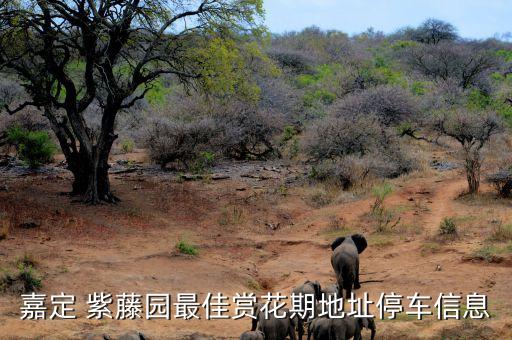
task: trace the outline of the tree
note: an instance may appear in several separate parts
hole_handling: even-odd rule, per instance
[[[499,64],[495,53],[474,43],[441,42],[434,45],[427,45],[411,46],[406,53],[406,58],[411,66],[416,70],[433,79],[446,81],[450,79],[454,79],[458,82],[459,86],[465,89],[478,84],[478,80],[484,75],[497,68]]]
[[[248,90],[251,86],[244,82],[244,77],[234,76],[234,70],[241,69],[241,53],[234,39],[247,39],[249,31],[260,32],[259,20],[263,13],[261,0],[46,0],[22,1],[0,0],[0,70],[16,75],[26,91],[27,98],[12,107],[6,103],[3,108],[11,115],[29,106],[39,107],[48,119],[74,176],[73,193],[84,196],[84,201],[94,204],[101,202],[114,202],[118,200],[111,192],[108,174],[108,156],[116,136],[114,129],[115,118],[119,112],[132,106],[148,94],[157,80],[164,75],[171,75],[182,84],[222,90]],[[102,121],[98,133],[94,133],[84,117],[84,113],[93,106],[97,106]]]
[[[434,120],[433,128],[437,132],[454,139],[461,144],[464,156],[465,164],[465,168],[468,184],[470,194],[478,193],[480,182],[480,174],[482,162],[481,151],[487,142],[488,143],[492,136],[502,131],[502,124],[500,119],[493,113],[487,113],[463,111],[457,111],[453,113],[446,113],[441,115]]]
[[[456,28],[451,24],[447,22],[437,19],[433,18],[429,18],[420,25],[417,29],[413,31],[412,35],[412,39],[426,44],[436,44],[444,40],[456,40],[458,37]]]

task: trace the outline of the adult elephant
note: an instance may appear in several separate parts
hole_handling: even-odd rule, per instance
[[[266,313],[262,310],[263,304],[257,303],[255,307],[255,319],[252,320],[252,326],[251,331],[255,331],[257,330],[263,333],[266,340],[285,340],[288,335],[290,340],[296,340],[295,329],[296,324],[294,319],[290,318],[290,311],[286,308],[281,308],[276,314],[280,315],[284,314],[287,316],[283,318],[277,318],[274,313]]]
[[[332,252],[331,263],[336,274],[336,278],[338,286],[338,296],[341,297],[344,289],[346,298],[350,298],[352,289],[360,289],[359,272],[359,254],[365,250],[367,246],[367,242],[364,236],[360,234],[355,234],[350,236],[337,238],[331,245]]]
[[[322,299],[322,289],[320,283],[317,281],[313,281],[307,280],[302,284],[296,287],[292,290],[292,294],[298,297],[302,294],[303,298],[299,300],[300,302],[299,310],[304,311],[306,307],[306,300],[305,296],[308,295],[315,297],[313,303],[314,305]],[[298,339],[302,340],[304,333],[304,325],[309,319],[314,317],[314,315],[305,315],[302,319],[299,315],[297,318],[297,323]]]

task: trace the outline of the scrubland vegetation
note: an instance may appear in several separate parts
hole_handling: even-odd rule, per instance
[[[9,245],[5,254],[0,247],[0,293],[5,295],[44,290],[51,284],[67,282],[82,284],[101,271],[107,288],[133,281],[134,263],[145,271],[139,278],[157,289],[188,289],[191,273],[198,274],[190,289],[288,289],[307,274],[333,280],[318,264],[329,266],[324,246],[334,238],[360,232],[368,236],[369,254],[362,263],[363,275],[374,275],[373,260],[382,274],[377,281],[408,290],[418,286],[436,289],[435,281],[458,292],[452,284],[465,281],[461,290],[474,290],[466,278],[474,274],[482,290],[500,286],[493,298],[509,297],[508,282],[503,283],[512,259],[512,226],[509,212],[512,189],[512,43],[498,39],[472,40],[459,36],[456,27],[437,18],[387,34],[370,29],[356,35],[310,27],[298,32],[273,34],[264,30],[262,4],[257,0],[204,2],[210,5],[188,15],[197,16],[191,27],[177,27],[172,19],[177,12],[160,13],[150,6],[134,13],[126,12],[133,25],[124,28],[122,15],[114,11],[104,14],[111,27],[98,23],[92,10],[80,27],[64,7],[52,7],[49,15],[62,24],[44,28],[56,35],[50,42],[37,30],[43,26],[38,17],[19,10],[20,3],[0,0],[0,170],[8,175],[0,187],[0,243]],[[474,338],[488,333],[499,337],[504,331],[473,323],[431,332],[449,338],[460,332]],[[384,325],[383,338],[404,338],[411,334],[407,329]],[[42,254],[42,258],[27,255],[24,242]],[[119,264],[121,279],[112,283],[113,268]],[[509,306],[491,301],[502,315]],[[10,252],[23,246],[23,256]]]

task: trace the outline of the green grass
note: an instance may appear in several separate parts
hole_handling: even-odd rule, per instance
[[[499,223],[495,225],[494,224],[493,229],[490,238],[491,241],[504,242],[508,241],[512,241],[512,224],[508,224],[504,225],[501,223]]]
[[[439,234],[442,235],[456,235],[457,233],[457,227],[453,218],[444,218],[440,225],[439,230]]]
[[[199,253],[199,251],[196,246],[193,245],[189,243],[185,240],[180,240],[176,245],[176,249],[182,254],[194,256],[197,256]]]
[[[259,282],[252,278],[249,278],[247,281],[247,287],[252,290],[255,291],[261,291],[262,289],[262,288]]]
[[[482,247],[472,252],[471,256],[475,258],[480,259],[487,262],[494,262],[497,256],[504,254],[512,254],[512,242],[509,242],[508,244],[500,246],[491,244]]]
[[[3,274],[0,278],[0,292],[7,292],[15,294],[21,294],[33,292],[38,291],[42,286],[42,281],[32,266],[29,266],[19,262],[15,274],[5,270]]]

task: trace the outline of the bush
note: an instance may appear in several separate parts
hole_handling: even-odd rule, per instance
[[[350,117],[358,115],[373,115],[378,118],[379,122],[387,126],[394,126],[406,121],[414,120],[419,111],[419,107],[413,96],[406,89],[396,86],[382,85],[366,90],[348,95],[343,99],[335,103],[331,109],[333,114],[338,117]]]
[[[198,248],[184,240],[180,240],[176,245],[176,249],[182,254],[190,255],[193,256],[197,256],[199,253]]]
[[[134,141],[132,139],[128,138],[127,139],[123,139],[121,142],[121,149],[123,153],[129,153],[133,152],[135,145]]]
[[[323,182],[330,182],[346,190],[359,184],[361,184],[367,179],[371,172],[372,165],[371,160],[366,157],[347,156],[341,159],[333,161],[324,161],[316,165],[310,170],[310,178]]]
[[[12,127],[7,132],[7,138],[9,143],[15,146],[21,159],[28,163],[31,168],[36,168],[43,164],[51,162],[55,153],[57,148],[46,131],[31,131],[18,127]]]
[[[444,218],[440,225],[439,230],[440,235],[456,235],[457,233],[457,228],[455,222],[453,218]]]
[[[279,116],[268,110],[258,110],[241,104],[231,107],[216,115],[215,121],[219,135],[216,144],[225,156],[231,158],[240,160],[253,159],[266,159],[273,156],[280,156],[279,152],[274,145],[274,137],[281,129],[282,123]]]
[[[369,116],[356,115],[351,117],[329,117],[314,124],[306,130],[306,135],[304,139],[304,149],[314,163],[311,173],[312,178],[323,181],[331,180],[346,189],[371,177],[376,178],[393,178],[419,168],[419,164],[410,156],[408,151],[391,132],[381,127],[375,117]]]
[[[505,225],[500,221],[494,225],[490,239],[493,241],[501,242],[512,241],[512,224],[505,224]]]
[[[495,188],[499,196],[504,198],[508,198],[512,196],[512,169],[503,169],[487,176],[487,181],[492,184]]]
[[[182,122],[175,122],[167,119],[161,118],[152,121],[146,134],[145,143],[149,150],[150,158],[163,167],[172,162],[181,162],[186,168],[190,168],[192,162],[198,159],[202,152],[207,152],[210,147],[209,143],[216,133],[212,120],[205,119],[195,122],[186,123]]]
[[[383,137],[381,128],[373,117],[364,117],[359,115],[351,117],[327,118],[312,125],[306,132],[304,148],[311,158],[316,161],[320,161],[328,159],[332,160],[353,154],[362,156],[369,153],[373,150],[377,149]]]
[[[34,292],[42,287],[41,279],[37,275],[32,267],[22,263],[18,264],[18,265],[16,274],[12,274],[8,272],[4,273],[0,280],[0,291],[7,292],[15,294],[24,294]]]

